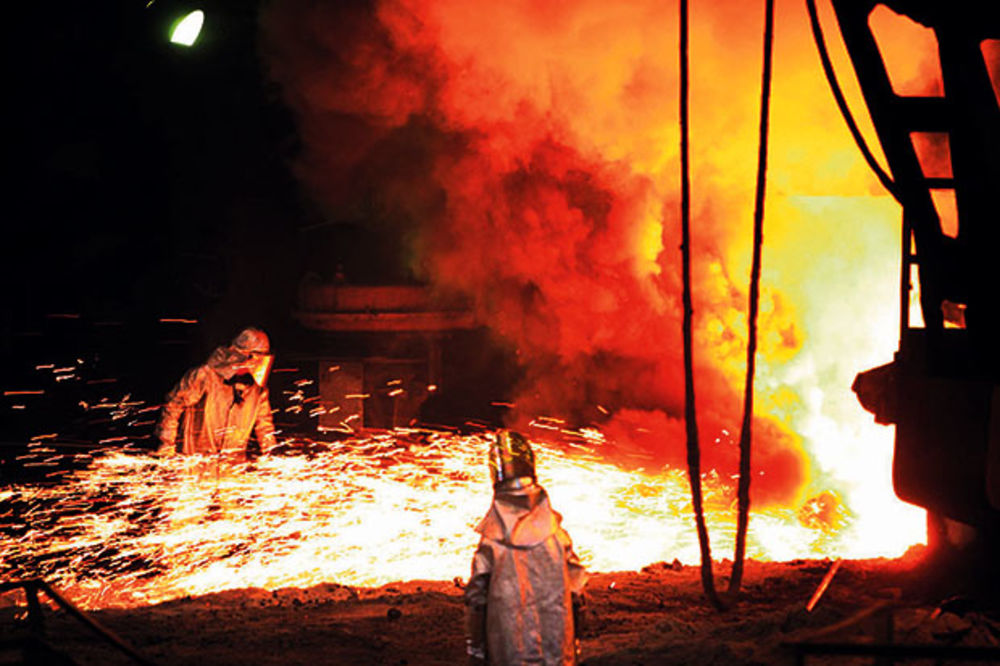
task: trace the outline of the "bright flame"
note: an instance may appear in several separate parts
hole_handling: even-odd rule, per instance
[[[641,450],[676,469],[684,466],[677,199],[677,6],[659,1],[540,3],[525,0],[474,6],[460,1],[380,0],[371,8],[336,11],[301,0],[282,0],[264,12],[263,35],[268,68],[297,114],[304,145],[297,172],[320,204],[335,212],[359,209],[357,182],[371,183],[363,203],[413,240],[413,270],[442,290],[465,292],[488,325],[517,349],[525,373],[513,420],[524,422],[540,412],[599,427],[624,450]],[[875,426],[848,388],[857,372],[890,361],[897,342],[900,208],[884,193],[861,158],[829,94],[800,1],[777,6],[752,492],[755,509],[795,506],[832,489],[875,535],[890,529],[900,541],[919,542],[925,537],[922,511],[900,504],[891,490],[891,430]],[[693,222],[696,366],[704,465],[727,479],[736,469],[746,331],[745,315],[757,136],[762,8],[729,0],[692,7],[691,63]],[[868,143],[878,148],[845,51],[834,36],[832,55]],[[921,77],[931,52],[914,54],[904,77]],[[824,24],[837,36],[829,7],[824,6]],[[890,29],[880,43],[903,39]]]
[[[368,587],[398,580],[426,579],[445,580],[468,575],[477,536],[472,529],[489,506],[491,493],[484,438],[423,431],[402,432],[345,441],[316,456],[266,457],[253,463],[231,466],[200,457],[159,459],[110,452],[56,486],[12,486],[0,492],[0,504],[8,518],[0,548],[4,576],[44,576],[86,608],[139,605],[229,589],[307,587],[325,582]],[[548,491],[586,565],[595,571],[632,570],[657,561],[699,561],[686,478],[682,470],[628,470],[604,461],[601,448],[610,445],[599,432],[584,431],[559,447],[535,441],[540,482]],[[811,557],[854,557],[901,553],[911,541],[899,532],[869,533],[829,492],[796,509],[771,509],[756,513],[749,529],[748,557],[778,560]],[[730,489],[713,473],[705,475],[707,516],[720,557],[732,548],[735,528]]]
[[[586,424],[569,450],[538,444],[539,472],[587,564],[598,570],[633,569],[657,560],[698,561],[684,470],[677,200],[676,7],[659,1],[550,3],[389,0],[362,4],[280,0],[265,7],[263,31],[267,61],[301,124],[304,150],[296,170],[319,203],[334,213],[365,210],[412,241],[413,270],[442,290],[463,292],[525,365],[515,415],[523,424],[541,412],[561,417],[532,423],[551,432]],[[0,495],[20,523],[4,536],[3,570],[50,577],[90,607],[141,603],[235,587],[277,587],[332,582],[355,585],[466,575],[475,538],[472,528],[490,499],[481,437],[400,434],[347,441],[314,458],[264,458],[250,467],[215,471],[212,462],[107,456],[59,487],[11,487]],[[898,338],[900,208],[880,190],[854,146],[821,76],[801,2],[778,4],[756,406],[750,557],[771,558],[897,555],[924,538],[923,512],[896,501],[891,488],[891,429],[876,426],[849,392],[854,373],[890,361]],[[692,82],[696,360],[708,516],[716,558],[732,556],[733,480],[745,340],[746,277],[749,272],[762,10],[736,0],[693,7]],[[833,51],[856,113],[863,108],[843,52]],[[640,459],[646,471],[617,466]]]

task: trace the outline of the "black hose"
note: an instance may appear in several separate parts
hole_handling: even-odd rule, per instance
[[[681,167],[681,201],[683,304],[683,340],[685,383],[685,417],[688,473],[701,557],[701,578],[704,591],[710,602],[717,610],[725,610],[724,606],[716,591],[713,577],[710,544],[703,510],[700,471],[700,454],[696,413],[692,352],[692,323],[693,311],[691,293],[690,208],[689,108],[688,0],[680,0],[680,91]]]
[[[854,119],[838,81],[831,62],[819,18],[815,0],[805,0],[809,15],[812,32],[824,73],[841,114],[855,142],[869,166],[882,185],[893,198],[902,205],[903,201],[892,178],[880,165],[869,148]]]
[[[772,71],[774,31],[774,0],[766,0],[759,130],[755,201],[753,217],[753,251],[748,308],[748,335],[743,414],[739,444],[740,453],[738,491],[738,519],[733,567],[728,589],[730,595],[738,595],[743,575],[746,538],[749,519],[751,472],[752,427],[757,329],[763,237],[763,220],[765,200],[769,123],[769,114]]]

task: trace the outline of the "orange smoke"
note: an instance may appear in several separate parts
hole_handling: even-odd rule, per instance
[[[684,460],[678,207],[677,8],[674,3],[586,0],[568,3],[389,0],[335,7],[303,0],[273,1],[263,16],[263,46],[269,71],[297,116],[303,147],[295,168],[309,192],[332,216],[359,211],[409,240],[411,270],[440,289],[469,295],[482,320],[516,350],[525,372],[516,405],[521,420],[541,413],[599,425],[617,442],[626,442],[676,467]],[[854,147],[823,82],[801,2],[778,2],[769,191],[766,220],[753,490],[756,503],[801,501],[840,473],[839,451],[870,436],[877,442],[862,449],[886,458],[886,443],[848,393],[853,373],[885,361],[895,347],[899,209],[881,191]],[[697,388],[704,466],[729,476],[736,468],[746,321],[763,9],[732,0],[692,8],[693,258]]]

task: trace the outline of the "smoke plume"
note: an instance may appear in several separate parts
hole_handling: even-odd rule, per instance
[[[273,0],[263,13],[263,46],[269,73],[297,118],[302,144],[295,171],[312,198],[331,214],[363,216],[405,238],[410,270],[439,290],[465,294],[483,322],[515,349],[525,372],[516,405],[522,419],[541,414],[566,418],[575,424],[597,423],[613,437],[654,455],[657,462],[684,465],[677,101],[677,4],[651,0],[612,4],[605,1],[481,3],[415,0],[327,3],[310,0]],[[731,0],[696,10],[692,18],[693,244],[697,389],[705,468],[734,473],[746,334],[745,318],[763,9]],[[840,124],[822,89],[800,11],[779,6],[778,34],[794,25],[796,35],[778,46],[775,96],[791,91],[812,101],[789,109],[776,102],[773,122],[793,129],[775,137],[776,159],[801,163],[775,177],[770,190],[780,197],[794,194],[868,196],[876,189],[861,163],[846,149],[817,156],[814,136]],[[798,303],[771,286],[781,267],[767,245],[761,319],[762,395],[755,424],[754,489],[756,501],[791,501],[807,481],[808,456],[785,418],[799,400],[768,378],[768,365],[793,359],[804,343]],[[765,233],[794,247],[796,234],[779,224]],[[801,221],[794,210],[784,219]]]

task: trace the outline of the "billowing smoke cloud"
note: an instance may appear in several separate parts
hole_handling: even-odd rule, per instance
[[[677,8],[673,3],[584,1],[567,3],[393,0],[328,4],[311,0],[273,0],[263,12],[263,43],[268,70],[296,115],[302,141],[296,172],[314,199],[333,215],[360,209],[407,239],[411,269],[437,288],[469,296],[481,320],[516,349],[526,376],[516,404],[522,419],[539,414],[565,417],[578,424],[597,422],[618,441],[630,442],[665,462],[683,466],[684,450],[678,201]],[[692,57],[706,63],[694,85],[695,212],[694,226],[697,389],[705,464],[729,475],[735,468],[745,334],[746,273],[730,275],[731,265],[747,266],[759,72],[760,31],[736,28],[762,23],[761,11],[733,0],[695,17]],[[805,482],[805,459],[794,434],[771,418],[759,418],[755,427],[755,469],[768,471],[754,481],[757,500],[790,500]],[[763,354],[789,358],[802,344],[793,311],[779,293],[765,291],[761,325]]]

